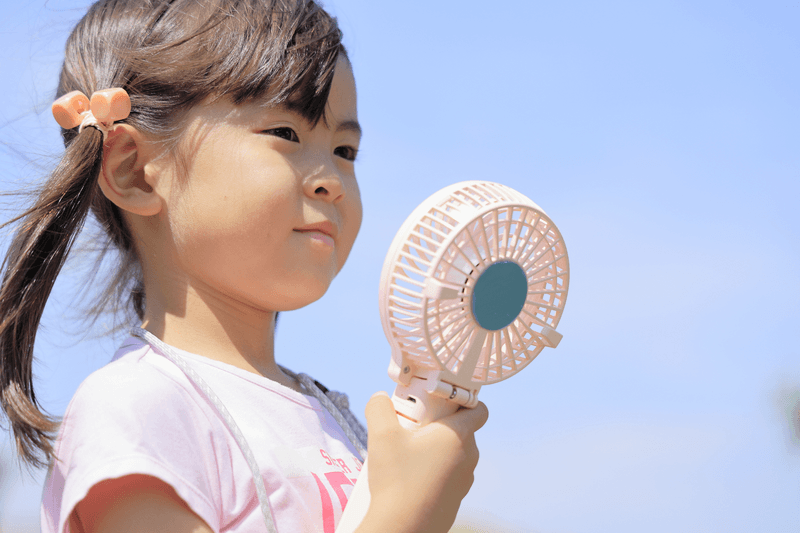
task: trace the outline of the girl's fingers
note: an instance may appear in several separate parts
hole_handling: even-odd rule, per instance
[[[471,431],[477,431],[483,427],[487,421],[489,416],[488,409],[484,403],[480,402],[475,408],[468,410],[472,412],[468,416],[469,418],[470,428],[475,428]]]
[[[365,411],[365,415],[369,434],[383,434],[395,431],[400,427],[394,407],[394,405],[386,392],[381,391],[373,395],[367,404]]]
[[[449,426],[463,438],[470,436],[480,429],[484,425],[488,419],[488,410],[484,403],[480,402],[475,408],[460,408],[457,412],[438,421]]]

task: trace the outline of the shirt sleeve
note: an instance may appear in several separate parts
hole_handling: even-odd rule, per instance
[[[212,407],[202,401],[189,383],[139,360],[134,362],[120,361],[112,363],[90,376],[77,391],[64,417],[56,446],[56,459],[50,470],[44,487],[42,511],[42,531],[67,533],[70,514],[93,486],[102,481],[134,474],[152,475],[173,487],[180,498],[216,532],[220,530],[222,502],[220,475],[231,452],[224,428],[220,431],[218,418],[213,415]]]

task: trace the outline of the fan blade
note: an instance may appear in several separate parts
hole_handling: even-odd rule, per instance
[[[439,300],[452,299],[459,298],[464,296],[460,288],[456,288],[448,286],[433,278],[426,278],[422,294],[426,297]]]
[[[471,382],[472,377],[487,337],[488,331],[475,325],[475,329],[469,341],[469,345],[465,350],[463,358],[456,374],[460,381],[462,378],[466,382]]]

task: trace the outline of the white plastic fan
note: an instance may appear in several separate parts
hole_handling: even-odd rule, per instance
[[[522,370],[546,347],[556,347],[562,336],[555,330],[565,305],[569,281],[568,254],[561,234],[543,210],[527,197],[506,186],[492,182],[470,181],[451,185],[434,194],[414,210],[401,227],[391,245],[383,267],[380,290],[380,312],[384,331],[393,349],[388,375],[398,384],[392,399],[400,421],[406,428],[424,425],[456,411],[460,406],[475,407],[480,387],[507,379]],[[369,503],[367,475],[363,469],[336,533],[352,533],[362,520]]]

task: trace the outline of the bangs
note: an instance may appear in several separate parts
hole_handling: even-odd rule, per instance
[[[177,0],[164,3],[162,10],[147,9],[152,20],[152,31],[124,54],[128,77],[127,89],[131,95],[133,114],[138,111],[156,114],[147,118],[158,119],[159,109],[185,109],[208,98],[229,98],[236,104],[257,101],[266,106],[286,106],[296,111],[314,126],[323,117],[337,61],[340,56],[346,57],[341,34],[335,19],[312,1],[269,1],[262,0],[216,1]],[[126,12],[130,25],[142,26],[135,9]],[[135,106],[137,93],[147,97],[149,109]],[[163,102],[163,106],[153,106],[155,95]]]

